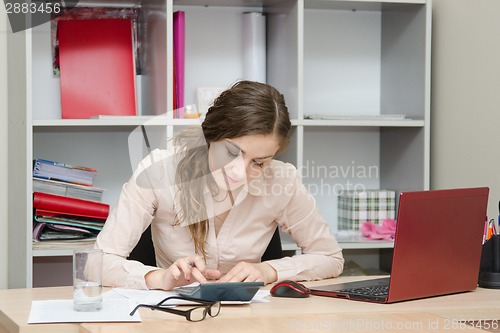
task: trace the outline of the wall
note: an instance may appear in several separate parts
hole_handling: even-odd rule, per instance
[[[7,136],[7,76],[3,74],[0,77],[0,230],[7,230],[7,151],[8,147]],[[8,23],[4,6],[0,4],[0,73],[6,73],[7,71],[7,27]],[[7,256],[8,252],[7,245],[7,233],[0,231],[0,289],[7,288]]]
[[[496,217],[500,196],[500,142],[497,128],[500,124],[500,28],[498,17],[500,11],[500,0],[433,0],[432,99],[431,140],[431,189],[470,186],[489,186],[491,190],[488,216]],[[6,76],[2,74],[0,80],[0,230],[7,230],[6,192],[7,120],[5,111],[7,106]],[[6,72],[6,42],[7,20],[4,6],[0,4],[0,73]],[[7,235],[0,232],[0,288],[6,288],[6,277]]]
[[[488,209],[488,218],[497,217],[500,194],[500,55],[500,21],[498,17],[500,10],[500,0],[433,0],[432,84],[431,153],[431,189],[454,187],[479,186],[489,186],[491,191]]]

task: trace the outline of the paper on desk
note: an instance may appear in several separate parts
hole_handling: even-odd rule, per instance
[[[164,299],[170,296],[180,296],[176,293],[171,291],[155,290],[143,290],[135,289],[119,288],[115,288],[111,291],[133,302],[137,304],[147,304],[154,305],[158,303]],[[178,304],[178,301],[175,301],[175,304]]]
[[[112,291],[138,304],[149,304],[153,305],[158,303],[164,299],[170,296],[179,296],[179,294],[175,292],[171,291],[153,290],[140,290],[132,289],[116,288],[112,290]],[[250,302],[241,302],[237,301],[233,302],[227,301],[220,302],[223,304],[247,304],[255,302],[268,302],[270,301],[263,298],[270,295],[269,291],[265,290],[259,290]],[[171,303],[174,304],[179,304],[179,300],[172,300]],[[169,302],[166,302],[165,305],[169,305]]]
[[[102,310],[94,312],[79,312],[73,310],[73,300],[56,300],[32,301],[31,309],[28,321],[29,324],[42,323],[62,323],[85,322],[140,322],[141,320],[138,310],[132,317],[129,314],[135,305],[125,298],[115,297],[106,297],[104,293],[103,300]]]

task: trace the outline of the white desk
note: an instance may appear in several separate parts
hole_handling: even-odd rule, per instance
[[[486,332],[468,324],[496,327],[495,332],[500,332],[500,290],[484,289],[480,288],[472,292],[390,304],[377,304],[314,296],[304,299],[293,299],[269,297],[270,302],[233,306],[223,306],[220,315],[197,323],[187,322],[183,317],[147,309],[140,309],[142,323],[94,323],[72,324],[27,324],[32,300],[63,299],[71,299],[72,287],[45,288],[0,290],[0,333],[41,332],[87,333],[190,332],[210,333],[241,332],[277,333],[286,332],[363,332]],[[341,277],[333,281],[340,282],[359,279],[359,277]],[[317,281],[304,283],[309,286],[323,284],[331,281]]]

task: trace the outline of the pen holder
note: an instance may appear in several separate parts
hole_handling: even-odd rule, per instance
[[[485,288],[489,288],[500,289],[500,235],[493,235],[490,239],[483,244],[481,259],[480,270],[478,282],[479,286]]]

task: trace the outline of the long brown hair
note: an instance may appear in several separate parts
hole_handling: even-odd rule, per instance
[[[219,190],[210,174],[208,162],[208,149],[211,143],[225,139],[237,138],[248,135],[276,135],[280,141],[279,152],[285,150],[289,142],[289,134],[291,126],[289,115],[284,96],[271,86],[263,83],[248,81],[240,81],[220,94],[209,109],[202,124],[201,131],[197,128],[192,128],[182,131],[175,139],[175,144],[182,153],[182,157],[177,166],[176,179],[179,189],[180,201],[180,209],[177,217],[179,222],[188,223],[195,247],[195,252],[206,257],[205,243],[208,232],[208,219],[205,205],[203,188],[208,187],[213,195]]]

